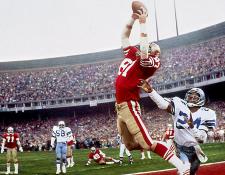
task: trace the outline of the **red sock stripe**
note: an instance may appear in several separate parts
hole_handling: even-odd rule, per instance
[[[166,160],[168,160],[174,155],[173,151],[175,150],[175,148],[172,144],[171,146],[168,150],[164,156],[165,161]]]
[[[129,109],[133,116],[141,132],[146,143],[150,146],[152,145],[152,141],[146,128],[141,118],[141,115],[140,115],[138,103],[133,101],[129,101],[128,104]]]
[[[164,159],[168,161],[169,160],[175,155],[173,154],[172,154],[166,159]]]
[[[161,157],[165,159],[166,158],[164,158],[168,150],[168,148],[164,145],[160,143],[157,143],[156,147],[155,148],[154,152],[160,156]]]

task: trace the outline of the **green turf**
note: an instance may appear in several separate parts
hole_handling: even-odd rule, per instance
[[[140,151],[134,151],[132,152],[134,159],[134,164],[129,166],[128,161],[126,155],[124,158],[124,164],[121,166],[117,165],[98,165],[93,163],[89,166],[84,166],[87,160],[88,150],[81,149],[83,150],[74,150],[74,156],[76,163],[74,167],[67,169],[67,175],[118,175],[128,173],[148,171],[161,169],[172,168],[168,163],[153,153],[151,153],[153,159],[149,160],[148,159],[140,160]],[[19,171],[21,175],[48,175],[55,174],[55,152],[25,152],[23,153],[19,153],[19,161],[20,165]],[[214,144],[209,144],[201,145],[204,151],[207,155],[209,159],[207,163],[211,162],[224,161],[225,159],[225,143],[216,143]],[[106,154],[107,156],[111,156],[118,159],[119,155],[119,149],[102,149]],[[0,155],[0,172],[6,169],[5,165],[1,165],[5,163],[5,153]]]

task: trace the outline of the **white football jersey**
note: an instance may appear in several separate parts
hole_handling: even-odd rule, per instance
[[[185,146],[194,146],[198,144],[194,135],[193,130],[189,128],[189,126],[186,121],[185,118],[190,119],[190,112],[192,115],[194,126],[194,128],[201,129],[203,128],[205,130],[208,128],[214,128],[216,123],[216,115],[215,111],[212,110],[204,107],[199,108],[199,110],[193,113],[192,111],[192,114],[187,104],[187,102],[178,97],[174,97],[171,102],[173,107],[173,111],[174,129],[174,133],[175,137],[174,139],[177,144]]]
[[[59,126],[54,126],[52,132],[52,136],[56,138],[56,142],[58,143],[59,142],[67,142],[72,136],[72,132],[70,128],[69,127],[59,128]]]

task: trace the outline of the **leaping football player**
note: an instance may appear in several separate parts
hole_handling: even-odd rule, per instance
[[[19,151],[22,152],[23,152],[23,149],[20,142],[19,138],[19,134],[14,132],[14,129],[12,127],[8,127],[7,131],[8,132],[3,134],[3,139],[1,149],[1,154],[2,152],[3,154],[5,146],[7,149],[7,166],[7,170],[5,174],[10,174],[10,163],[14,163],[14,174],[18,174],[18,165],[17,150],[17,146],[19,147]]]
[[[122,35],[122,45],[124,53],[124,58],[119,67],[119,68],[115,83],[116,95],[116,105],[115,103],[117,114],[117,125],[118,131],[122,138],[125,145],[128,150],[142,150],[140,149],[150,150],[157,154],[165,160],[174,165],[178,170],[181,175],[188,175],[189,167],[187,166],[173,153],[174,147],[171,147],[164,142],[156,141],[151,138],[143,121],[141,117],[141,111],[139,103],[140,97],[140,89],[138,85],[140,79],[148,79],[159,69],[160,65],[160,48],[157,44],[153,43],[149,44],[146,24],[147,16],[147,9],[141,8],[138,13],[133,13],[131,18],[125,26]],[[129,39],[135,20],[138,20],[140,25],[140,49],[130,44]]]

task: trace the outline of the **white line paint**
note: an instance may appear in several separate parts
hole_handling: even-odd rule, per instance
[[[176,168],[171,168],[171,169],[157,170],[156,171],[142,172],[137,173],[125,174],[123,175],[138,175],[142,174],[142,175],[150,173],[162,172],[176,170]],[[211,163],[203,164],[200,166],[205,166],[219,164],[225,163],[225,161],[220,161],[222,162],[217,162]]]

